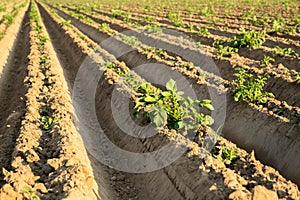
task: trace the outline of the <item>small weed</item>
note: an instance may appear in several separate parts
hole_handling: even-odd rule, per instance
[[[221,57],[230,57],[234,54],[238,53],[238,48],[227,46],[219,45],[218,48],[218,56]]]
[[[248,11],[240,15],[243,19],[248,20],[252,19],[254,15],[254,9],[252,6]]]
[[[194,29],[194,25],[190,23],[191,24],[187,24],[186,27],[186,29],[190,30],[188,31],[193,31]]]
[[[250,23],[253,25],[257,26],[261,25],[261,26],[265,25],[266,21],[267,23],[267,18],[265,17],[261,18],[257,18],[256,15],[254,15]]]
[[[168,12],[166,16],[168,19],[172,20],[172,21],[177,19],[178,17],[178,15],[175,11],[172,10],[168,11]]]
[[[156,22],[157,21],[154,17],[150,16],[146,16],[142,18],[142,21],[145,22]]]
[[[122,15],[124,15],[123,20],[125,23],[131,23],[131,15],[126,13],[124,14]]]
[[[45,65],[48,58],[46,57],[48,56],[42,55],[40,58],[40,62],[39,60],[40,65]]]
[[[283,19],[279,18],[275,19],[272,19],[270,24],[271,26],[271,32],[282,32],[282,29],[284,25],[285,27],[285,23]]]
[[[0,40],[3,39],[3,38],[5,34],[4,32],[0,32]]]
[[[173,25],[176,27],[184,27],[184,25],[183,21],[179,18],[175,20],[174,21]]]
[[[122,41],[128,44],[133,47],[136,47],[140,45],[142,43],[136,38],[137,37],[131,36],[120,35]]]
[[[218,56],[221,57],[231,57],[233,54],[238,53],[238,48],[232,47],[227,45],[225,45],[229,43],[224,40],[217,40],[213,45],[214,47],[218,49]]]
[[[6,7],[4,6],[0,6],[0,12],[5,12],[6,11]]]

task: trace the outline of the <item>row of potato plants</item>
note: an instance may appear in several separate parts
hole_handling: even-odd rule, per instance
[[[268,98],[274,98],[273,94],[268,92],[264,92],[263,89],[269,76],[267,74],[256,76],[254,76],[246,72],[246,70],[241,68],[237,68],[238,73],[235,74],[236,80],[231,83],[232,87],[231,87],[234,94],[234,100],[239,101],[245,101],[249,103],[254,103],[260,105],[265,105]],[[177,60],[168,55],[165,51],[144,45],[134,37],[125,36],[111,29],[108,24],[102,24],[98,27],[100,31],[105,32],[113,36],[114,35],[122,41],[127,44],[139,50],[139,52],[149,56],[149,50],[155,52],[149,57],[154,58],[161,61],[165,61],[165,65],[166,64],[170,65],[170,63],[176,64]],[[67,9],[63,9],[67,12],[71,13],[72,16],[84,21],[84,19],[89,19],[86,22],[96,27],[95,23],[92,19],[87,17],[87,16],[79,18],[76,13]],[[182,62],[181,67],[184,67],[188,69],[196,68],[188,62],[183,62],[182,60],[179,62]],[[197,75],[204,76],[208,75],[199,71]],[[284,105],[281,105],[279,110],[287,110]],[[281,111],[280,116],[275,115],[275,116],[279,117],[283,114]],[[163,58],[161,59],[157,59],[157,57]],[[83,13],[78,15],[83,16]],[[287,118],[285,121],[289,121]],[[296,118],[298,116],[296,113]]]
[[[234,37],[229,39],[224,37],[223,38],[212,36],[212,38],[216,42],[212,45],[217,49],[219,57],[230,57],[234,54],[238,54],[240,47],[255,48],[261,48],[268,53],[269,52],[274,56],[270,59],[275,63],[275,57],[278,56],[285,58],[286,57],[298,57],[299,53],[291,48],[280,48],[278,45],[273,48],[269,48],[262,46],[266,39],[266,31],[259,31],[240,29],[241,33],[236,34]],[[149,31],[155,32],[159,32],[162,24],[158,23],[155,18],[147,16],[142,19],[138,19],[142,22],[148,22],[147,26]],[[125,17],[121,17],[125,23],[131,24],[134,27],[139,27],[143,26],[136,21],[132,21],[130,15],[125,15]],[[194,34],[200,35],[208,35],[207,29],[197,27],[198,32],[192,34],[192,38]],[[299,73],[292,69],[289,73],[292,78],[288,80],[294,80],[294,82],[298,82],[297,75]],[[83,7],[83,6],[76,9],[79,10],[91,11],[89,13],[96,16],[96,13],[89,7]],[[111,15],[113,19],[114,18],[122,16],[122,11],[111,11],[114,13]],[[261,61],[265,63],[265,59]],[[268,63],[271,64],[271,62]]]
[[[4,26],[3,25],[5,26],[0,29],[0,40],[3,39],[3,38],[5,34],[6,29],[12,24],[14,19],[17,15],[19,12],[19,10],[27,5],[28,0],[26,0],[26,1],[20,4],[14,4],[13,6],[13,10],[10,12],[2,16],[1,22],[4,23],[0,25]]]
[[[152,85],[144,80],[138,75],[127,67],[125,63],[114,60],[106,60],[98,58],[96,62],[101,66],[100,70],[103,70],[110,84],[120,84],[125,86],[130,93],[131,97],[134,102],[134,114],[136,117],[140,116],[146,122],[151,122],[155,124],[157,128],[161,128],[170,130],[174,130],[185,136],[192,134],[204,134],[207,130],[214,122],[213,118],[209,115],[199,112],[197,108],[201,107],[210,111],[214,109],[211,104],[211,100],[206,99],[200,100],[192,99],[188,97],[183,97],[184,93],[182,91],[178,91],[176,82],[171,78],[165,85],[165,90],[160,89]],[[72,26],[66,24],[66,20],[61,19],[61,26],[65,26],[65,28],[72,28]],[[51,13],[55,13],[54,17],[59,17],[53,9]],[[97,49],[96,54],[100,51],[106,51]]]

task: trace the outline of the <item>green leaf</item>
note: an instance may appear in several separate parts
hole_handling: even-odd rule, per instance
[[[174,124],[174,129],[177,130],[179,129],[179,123],[177,122],[175,123]]]
[[[176,93],[178,96],[181,96],[185,93],[182,91],[180,91]]]
[[[171,79],[167,82],[166,87],[166,89],[170,91],[174,91],[173,92],[177,91],[177,87],[176,82],[172,79]]]
[[[214,120],[211,116],[207,115],[206,114],[204,121],[205,125],[212,125],[214,122]]]
[[[144,100],[146,102],[156,102],[157,100],[155,98],[148,95],[147,95]]]
[[[214,108],[211,104],[205,104],[202,106],[211,111],[215,109]]]
[[[234,100],[237,102],[241,101],[242,97],[242,94],[240,93],[236,93],[234,96]]]
[[[171,95],[171,93],[167,91],[163,91],[162,93],[161,91],[162,96],[167,97]]]
[[[199,100],[195,101],[200,107],[203,107],[211,111],[215,109],[214,108],[210,103],[211,103],[211,100],[210,100],[204,99],[206,100],[198,101]]]
[[[155,123],[157,127],[161,127],[165,125],[167,121],[167,113],[163,106],[159,105],[156,105],[152,106],[152,107],[149,112],[151,121]]]

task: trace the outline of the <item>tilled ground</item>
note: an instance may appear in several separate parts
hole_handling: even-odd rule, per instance
[[[237,149],[239,157],[230,168],[215,157],[219,152],[216,146],[204,158],[200,156],[198,140],[190,141],[173,131],[162,130],[154,137],[142,139],[126,135],[114,121],[111,107],[112,103],[121,110],[123,101],[111,98],[117,88],[117,95],[135,94],[121,81],[122,79],[114,71],[100,69],[99,60],[106,58],[116,63],[122,69],[129,69],[150,62],[145,55],[137,51],[117,59],[113,55],[114,49],[107,46],[95,50],[99,43],[110,37],[88,25],[71,17],[63,11],[52,12],[49,6],[40,3],[36,4],[32,1],[18,16],[23,20],[21,24],[16,23],[14,28],[18,34],[8,59],[4,67],[0,81],[1,112],[0,125],[0,154],[2,173],[0,177],[1,184],[0,199],[30,199],[36,195],[41,199],[300,199],[300,193],[297,185],[286,179],[275,169],[267,165],[272,164],[290,177],[297,179],[299,174],[291,175],[293,169],[291,158],[297,159],[297,143],[299,126],[291,125],[271,115],[263,109],[256,109],[246,104],[234,103],[231,96],[227,97],[228,105],[228,114],[224,129],[226,137],[250,149],[255,149],[255,153],[241,149],[223,137],[218,137],[217,146],[223,146],[232,149]],[[174,140],[189,147],[190,151],[171,164],[157,171],[139,174],[119,171],[108,167],[100,162],[101,154],[97,148],[97,136],[90,141],[85,140],[81,124],[87,123],[83,117],[89,115],[94,108],[87,102],[86,107],[74,103],[71,97],[75,86],[77,73],[87,60],[91,69],[89,73],[104,73],[105,77],[99,80],[95,97],[97,118],[106,136],[116,145],[128,151],[141,153],[153,151]],[[252,126],[259,133],[270,131],[262,142],[250,138],[237,136],[235,133],[249,130]],[[194,86],[199,95],[205,93],[199,77],[186,73],[185,75]],[[84,85],[79,87],[82,93],[74,98],[84,100],[88,94],[89,85]],[[37,9],[38,21],[30,21],[29,14]],[[259,142],[255,146],[239,141],[246,139]],[[248,119],[250,123],[248,127],[235,127],[238,122],[245,123]],[[241,110],[249,115],[244,121],[239,117]],[[256,151],[260,157],[266,157],[263,164],[255,158]],[[63,18],[71,20],[72,24],[68,26],[63,25]],[[252,122],[250,117],[258,117],[262,122]],[[288,154],[287,158],[273,159],[284,154]],[[290,143],[291,149],[273,149],[282,148]],[[278,140],[287,134],[288,138]],[[48,39],[43,42],[41,35]],[[120,25],[118,32],[124,31]],[[264,129],[265,123],[269,123],[268,127]],[[115,43],[111,43],[111,47],[116,47]],[[152,62],[161,62],[152,58]],[[148,79],[142,74],[138,74],[143,78]],[[127,115],[122,118],[130,120]],[[275,138],[272,142],[272,133]],[[79,119],[79,124],[74,122]],[[94,145],[91,150],[90,145]]]

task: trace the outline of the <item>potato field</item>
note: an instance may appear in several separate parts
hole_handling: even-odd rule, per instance
[[[92,199],[115,200],[213,200],[220,199],[247,200],[300,199],[300,0],[253,0],[213,1],[192,0],[174,1],[164,0],[160,1],[146,0],[139,1],[53,0],[5,0],[0,3],[0,200],[28,200],[49,199],[88,200]]]

